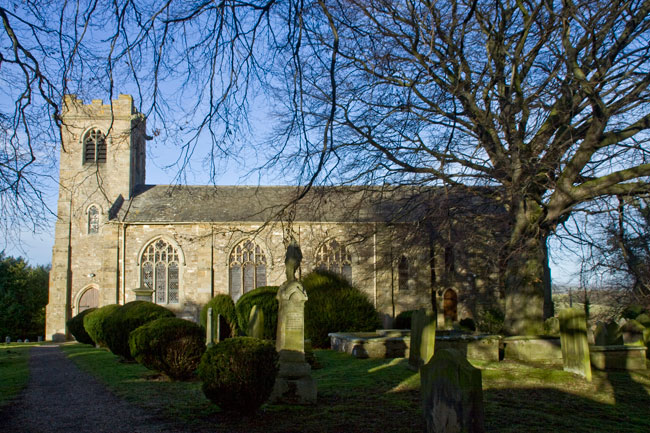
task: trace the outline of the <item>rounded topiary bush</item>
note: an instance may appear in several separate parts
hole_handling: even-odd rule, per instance
[[[381,326],[379,315],[366,295],[352,285],[343,277],[335,273],[324,271],[314,271],[303,278],[302,283],[307,293],[308,299],[305,305],[305,332],[306,338],[310,338],[314,347],[327,348],[331,344],[327,333],[338,332],[374,331]]]
[[[148,322],[164,317],[174,317],[174,313],[163,307],[147,301],[133,301],[124,305],[107,317],[104,326],[104,330],[107,346],[113,353],[128,360],[132,360],[129,344],[129,335],[132,331]]]
[[[276,298],[278,289],[278,286],[264,286],[251,291],[240,297],[236,304],[237,321],[240,332],[245,333],[248,327],[250,313],[254,305],[262,309],[264,317],[264,326],[263,339],[275,339],[276,335],[278,308],[278,302]]]
[[[502,329],[504,324],[505,318],[504,312],[499,309],[495,308],[489,308],[480,312],[477,324],[479,331],[486,333],[493,334],[498,334]]]
[[[251,413],[258,409],[268,398],[272,392],[278,368],[278,355],[272,342],[249,337],[237,337],[222,341],[205,352],[201,360],[198,370],[198,376],[203,382],[202,389],[206,397],[225,410],[231,410],[243,413]]]
[[[217,325],[216,323],[219,313],[223,319],[221,320],[222,336],[224,332],[223,328],[224,324],[228,326],[229,334],[224,337],[236,336],[240,334],[237,323],[237,317],[235,309],[235,305],[232,299],[229,295],[219,294],[214,297],[205,305],[203,307],[200,313],[200,325],[207,329],[207,318],[208,308],[213,308],[213,327],[216,339]]]
[[[96,308],[90,308],[83,311],[72,318],[66,322],[69,332],[72,334],[76,341],[80,343],[94,345],[95,343],[91,336],[87,332],[84,327],[84,317],[89,314],[96,310]]]
[[[106,341],[106,336],[104,328],[106,320],[110,315],[122,306],[115,304],[110,304],[93,311],[84,316],[83,323],[84,328],[96,345],[102,347],[108,347]]]
[[[205,349],[205,342],[203,329],[197,323],[174,317],[164,317],[149,322],[139,327],[130,333],[129,344],[131,356],[142,365],[152,370],[161,372],[174,379],[179,380],[190,378],[194,373],[198,366]]]
[[[415,310],[406,310],[408,311],[403,311],[396,316],[393,324],[393,328],[398,329],[411,329],[411,324],[412,316]]]

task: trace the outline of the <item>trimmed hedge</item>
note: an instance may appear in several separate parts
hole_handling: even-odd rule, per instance
[[[411,329],[411,324],[412,316],[415,310],[406,310],[408,311],[403,311],[396,316],[393,325],[393,329]]]
[[[240,334],[237,323],[237,317],[235,309],[235,305],[232,299],[229,295],[219,294],[214,297],[205,305],[203,307],[200,313],[200,324],[207,330],[207,316],[208,308],[213,308],[213,328],[216,336],[217,329],[216,322],[219,313],[222,317],[222,328],[225,322],[229,327],[230,331],[230,337],[236,336]]]
[[[108,348],[115,354],[122,357],[127,360],[133,360],[130,350],[129,343],[129,334],[137,328],[153,320],[164,317],[175,317],[173,312],[159,305],[145,301],[133,301],[124,305],[106,318],[104,326],[105,337]]]
[[[152,370],[159,371],[176,380],[181,380],[191,378],[198,366],[205,349],[205,342],[203,329],[197,323],[174,317],[164,317],[149,322],[139,327],[130,333],[129,344],[131,356],[144,366]]]
[[[83,324],[85,330],[97,346],[104,347],[108,347],[106,341],[106,334],[104,326],[107,318],[122,306],[115,304],[110,304],[95,310],[84,317]]]
[[[69,331],[79,343],[86,344],[94,345],[95,343],[91,336],[87,332],[84,327],[84,317],[89,314],[98,309],[95,308],[90,308],[83,311],[67,321],[66,323]]]
[[[248,327],[249,316],[253,306],[256,305],[263,310],[264,318],[264,326],[263,339],[275,339],[276,335],[278,308],[278,302],[276,298],[278,289],[278,286],[263,286],[249,292],[240,297],[236,304],[237,321],[241,334],[245,333]]]
[[[340,332],[374,331],[381,326],[379,315],[366,295],[352,285],[343,277],[335,273],[319,270],[311,273],[303,278],[302,283],[307,293],[308,299],[305,305],[305,336],[311,340],[313,347],[328,348],[331,343],[327,333]]]
[[[272,342],[249,337],[237,337],[222,341],[205,352],[198,369],[198,375],[202,382],[202,389],[206,397],[223,409],[236,411],[242,413],[251,413],[257,410],[268,398],[272,392],[278,368],[278,355]]]

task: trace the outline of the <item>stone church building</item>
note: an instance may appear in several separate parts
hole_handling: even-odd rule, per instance
[[[400,311],[423,307],[438,310],[439,318],[451,322],[471,316],[501,300],[496,251],[491,247],[495,230],[486,231],[488,217],[500,213],[477,196],[444,195],[441,189],[336,187],[313,188],[298,202],[299,188],[282,186],[177,186],[145,184],[146,118],[135,110],[131,96],[121,95],[108,106],[98,99],[87,105],[71,94],[64,99],[58,208],[46,320],[47,339],[61,340],[67,335],[65,321],[85,309],[135,300],[135,289],[146,288],[153,291],[151,300],[174,311],[179,317],[197,320],[201,307],[217,294],[228,294],[236,301],[242,294],[260,286],[281,284],[284,280],[284,253],[289,234],[299,241],[303,255],[301,275],[321,267],[341,274],[365,293],[383,317],[386,327]]]

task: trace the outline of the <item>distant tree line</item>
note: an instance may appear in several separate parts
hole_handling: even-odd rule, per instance
[[[49,265],[32,267],[22,258],[7,257],[4,253],[0,253],[0,337],[4,343],[5,336],[10,336],[12,341],[28,338],[35,341],[37,337],[44,335],[45,321],[45,308],[48,302],[48,293]]]

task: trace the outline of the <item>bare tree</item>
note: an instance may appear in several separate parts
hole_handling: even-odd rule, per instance
[[[57,65],[43,75],[55,91],[40,96],[55,108],[61,92],[73,90],[81,94],[103,88],[111,96],[116,82],[132,82],[143,112],[149,115],[164,137],[175,139],[181,147],[181,167],[195,151],[202,136],[212,139],[208,159],[213,175],[217,158],[239,149],[249,113],[268,100],[279,120],[266,167],[292,170],[299,184],[308,186],[317,183],[447,185],[472,191],[475,186],[488,186],[497,191],[511,230],[500,261],[505,268],[507,329],[512,333],[536,332],[551,310],[547,239],[577,209],[602,196],[634,194],[647,191],[650,172],[648,141],[650,122],[650,30],[650,1],[584,0],[573,1],[505,0],[398,1],[380,0],[201,1],[191,3],[169,0],[161,4],[125,1],[63,3],[58,29],[38,20],[35,5],[21,2],[0,10],[7,23],[21,23],[21,36],[33,40],[44,31],[60,45],[53,54],[42,44],[31,44],[27,51],[43,65]],[[33,67],[25,76],[38,77],[43,69]],[[3,67],[10,56],[3,50]]]

